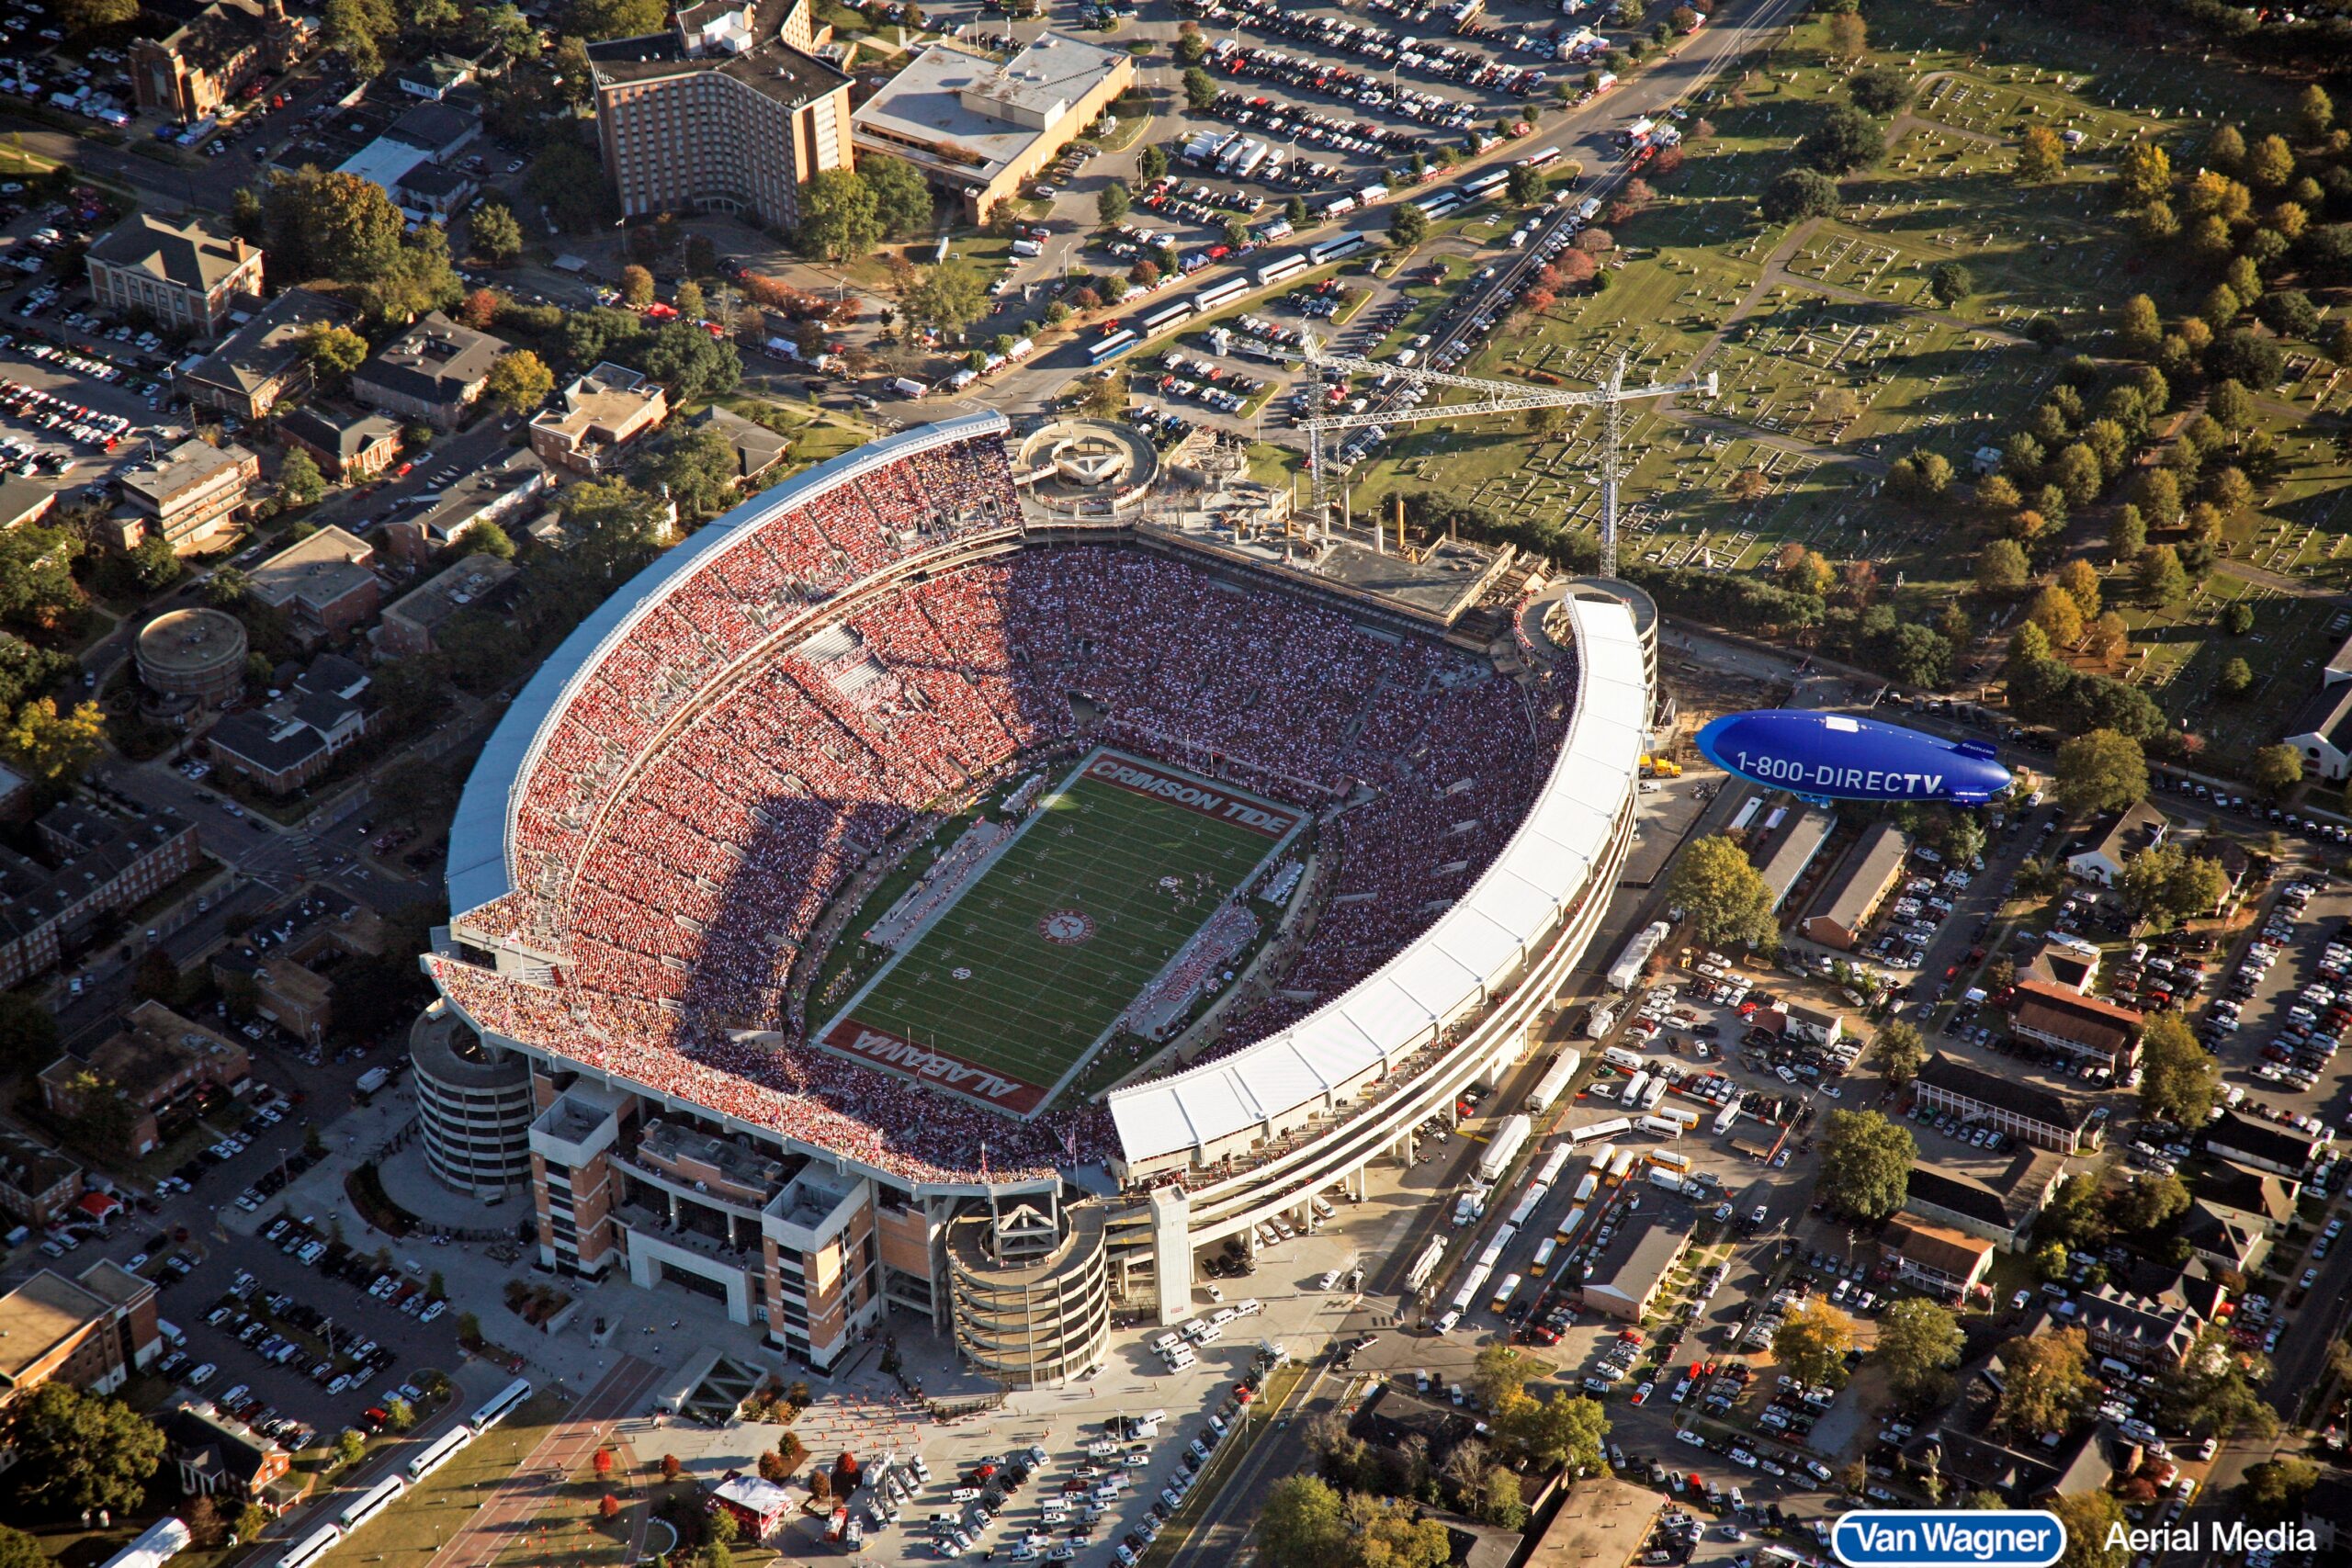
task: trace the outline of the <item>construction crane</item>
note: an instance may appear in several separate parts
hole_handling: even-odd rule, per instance
[[[1326,439],[1331,433],[1352,428],[1514,413],[1532,409],[1600,405],[1604,409],[1603,502],[1600,574],[1613,579],[1618,573],[1618,501],[1623,405],[1629,400],[1701,392],[1712,400],[1718,392],[1715,372],[1670,383],[1625,388],[1625,360],[1622,352],[1613,358],[1599,388],[1581,391],[1479,378],[1328,353],[1313,333],[1304,333],[1300,350],[1284,355],[1307,366],[1318,386],[1325,369],[1381,374],[1432,388],[1461,388],[1480,395],[1466,402],[1432,403],[1318,416],[1305,422],[1310,442],[1314,503],[1328,538],[1330,527]]]

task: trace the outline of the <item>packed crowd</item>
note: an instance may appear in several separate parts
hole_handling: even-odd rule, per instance
[[[1368,632],[1346,611],[1273,592],[1252,592],[1191,563],[1114,546],[1031,549],[948,570],[874,598],[785,653],[746,657],[763,637],[860,578],[1009,502],[1002,448],[991,440],[920,455],[807,498],[709,556],[583,671],[522,790],[513,830],[526,885],[468,923],[539,936],[560,957],[546,987],[437,963],[444,988],[483,1026],[918,1179],[969,1173],[983,1140],[996,1172],[1104,1156],[1113,1146],[1107,1118],[1091,1110],[1052,1111],[1024,1125],[808,1045],[789,981],[832,893],[932,803],[999,774],[1033,749],[1078,738],[1077,694],[1108,717],[1110,732],[1170,736],[1238,770],[1303,782],[1333,806],[1340,868],[1330,904],[1275,995],[1253,1005],[1224,1034],[1220,1053],[1260,1040],[1370,974],[1470,885],[1513,829],[1565,727],[1564,682],[1528,691],[1437,642]]]

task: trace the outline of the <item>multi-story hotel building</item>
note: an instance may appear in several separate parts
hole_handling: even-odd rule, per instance
[[[604,162],[627,217],[686,210],[724,211],[784,230],[798,223],[797,186],[820,171],[852,166],[849,78],[816,55],[820,43],[808,0],[709,0],[678,9],[673,31],[590,46]]]

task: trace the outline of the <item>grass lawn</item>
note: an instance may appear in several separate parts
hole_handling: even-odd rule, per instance
[[[1051,1087],[1085,1058],[1137,994],[1217,908],[1219,898],[1250,874],[1276,841],[1261,832],[1089,775],[1050,796],[1016,841],[852,1002],[833,1030],[870,1028],[1040,1089]],[[1181,897],[1159,886],[1170,875],[1185,884]]]
[[[424,1560],[462,1528],[492,1491],[511,1478],[522,1458],[532,1451],[560,1420],[566,1404],[549,1392],[536,1395],[492,1431],[460,1450],[458,1455],[359,1529],[351,1540],[369,1557],[394,1562]]]

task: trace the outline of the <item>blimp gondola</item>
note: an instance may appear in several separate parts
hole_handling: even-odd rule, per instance
[[[1702,728],[1696,739],[1702,753],[1726,772],[1812,800],[1940,802],[1964,806],[1981,805],[2010,788],[2011,776],[1987,743],[1953,740],[1876,720],[1827,712],[1762,710],[1723,716]]]

